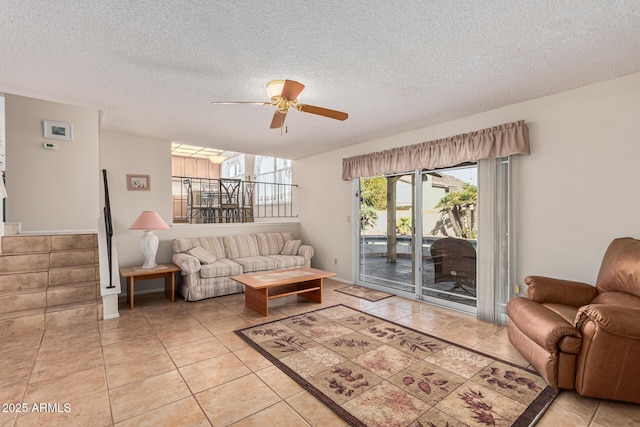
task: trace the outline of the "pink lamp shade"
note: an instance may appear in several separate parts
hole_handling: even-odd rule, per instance
[[[143,211],[130,228],[130,230],[145,230],[140,240],[140,248],[143,254],[145,261],[142,268],[149,269],[156,268],[157,266],[155,259],[159,243],[158,238],[151,230],[162,230],[170,228],[164,221],[156,211]]]
[[[160,216],[157,212],[153,211],[143,211],[129,229],[132,230],[165,230],[170,228]]]

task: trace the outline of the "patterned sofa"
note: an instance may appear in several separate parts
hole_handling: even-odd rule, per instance
[[[310,246],[301,244],[301,240],[295,240],[290,233],[259,233],[251,234],[174,239],[172,243],[173,255],[173,262],[181,268],[182,279],[179,286],[180,293],[189,301],[195,301],[207,298],[243,292],[245,287],[230,279],[230,276],[261,271],[292,268],[305,266],[310,267],[310,261],[314,254],[314,249]]]

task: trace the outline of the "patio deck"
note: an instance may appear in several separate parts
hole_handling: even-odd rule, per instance
[[[377,257],[366,257],[364,268],[361,267],[361,273],[364,269],[364,277],[361,276],[361,280],[387,288],[391,291],[395,290],[414,293],[415,289],[413,282],[412,262],[410,258],[398,257],[395,263],[388,263],[386,257],[379,256]],[[457,284],[452,281],[445,281],[434,283],[435,274],[433,260],[426,258],[423,262],[423,295],[476,307],[476,288],[463,284]]]

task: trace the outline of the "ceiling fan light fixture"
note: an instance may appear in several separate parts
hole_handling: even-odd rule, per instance
[[[267,88],[267,92],[269,99],[270,99],[275,102],[281,95],[284,85],[285,81],[283,80],[275,80],[268,82],[266,86]]]
[[[277,104],[279,101],[285,84],[285,80],[274,80],[269,82],[266,86],[267,90],[267,94],[269,98],[273,104]],[[300,95],[294,100],[289,101],[297,102],[299,101]]]

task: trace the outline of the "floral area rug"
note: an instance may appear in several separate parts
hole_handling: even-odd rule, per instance
[[[388,293],[382,292],[355,285],[342,288],[334,290],[337,292],[339,292],[374,302],[387,298],[394,296]]]
[[[532,426],[556,396],[556,392],[535,372],[372,315],[341,305],[337,305],[235,331],[239,336],[350,424],[356,426],[458,427],[463,426]]]

